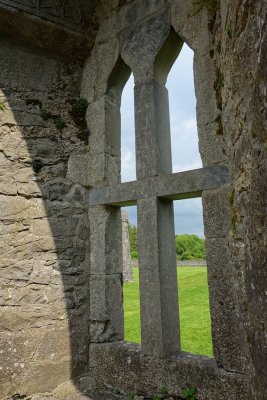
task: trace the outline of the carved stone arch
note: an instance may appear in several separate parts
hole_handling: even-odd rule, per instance
[[[121,56],[124,60],[131,68],[133,72],[136,84],[144,82],[154,77],[154,65],[156,56],[167,39],[170,33],[170,10],[164,8],[160,13],[150,16],[148,20],[142,21],[129,27],[128,29],[122,31],[119,36],[120,42]]]
[[[168,75],[181,50],[183,46],[183,41],[175,31],[171,25],[169,35],[160,49],[155,59],[154,66],[154,76],[157,81],[164,85],[165,85]]]
[[[121,101],[121,97],[123,89],[131,74],[131,70],[129,66],[125,63],[120,54],[115,65],[109,77],[107,84],[107,94],[114,99],[114,101],[120,105]]]

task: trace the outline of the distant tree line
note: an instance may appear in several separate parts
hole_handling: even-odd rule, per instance
[[[205,240],[201,238],[196,235],[183,234],[183,235],[175,235],[176,255],[178,260],[202,260],[206,258]],[[131,259],[138,259],[138,251],[137,230],[137,226],[129,224],[129,233],[130,243]]]

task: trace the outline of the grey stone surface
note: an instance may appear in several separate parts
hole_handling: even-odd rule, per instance
[[[153,0],[149,1],[143,0],[136,0],[134,1],[129,1],[129,6],[121,9],[113,16],[102,23],[97,35],[96,41],[102,42],[108,39],[112,36],[115,37],[118,33],[122,31],[130,25],[139,22],[153,14],[157,13],[166,8],[170,0]]]
[[[49,51],[51,57],[56,59],[61,58],[67,59],[71,61],[74,59],[83,59],[88,53],[93,44],[94,38],[96,34],[96,30],[97,20],[90,21],[87,33],[82,33],[81,22],[74,27],[71,21],[71,14],[65,18],[58,18],[54,15],[50,14],[45,16],[45,12],[41,13],[37,16],[31,10],[24,12],[21,2],[7,0],[0,3],[0,28],[1,36],[8,38],[12,47],[12,41],[15,41],[41,49],[41,51]],[[52,10],[52,2],[44,8]],[[29,1],[26,0],[24,3],[29,10]],[[57,13],[61,7],[55,7]],[[73,7],[73,11],[78,11],[77,7]],[[12,2],[11,6],[7,4]]]
[[[205,230],[205,239],[214,238],[220,238],[225,237],[229,234],[231,227],[231,194],[227,185],[225,188],[215,189],[217,190],[204,191],[202,195],[203,212],[204,216],[205,224],[204,228]]]
[[[94,101],[101,100],[103,96],[107,93],[109,79],[119,57],[119,41],[117,37],[109,37],[106,41],[98,43],[97,42],[92,50],[91,55],[85,62],[83,73],[83,78],[81,88],[81,96],[87,99],[89,103]],[[104,120],[105,115],[101,116]],[[86,114],[90,117],[88,113]],[[117,100],[120,102],[120,99]]]
[[[91,152],[87,152],[79,154],[73,154],[69,156],[68,165],[67,178],[74,183],[79,183],[86,187],[92,187],[97,186],[104,182],[114,183],[118,183],[120,179],[120,158],[109,154],[97,153],[99,154],[91,154]]]
[[[122,340],[124,336],[123,313],[122,277],[122,274],[116,274],[112,275],[91,275],[90,280],[90,342],[105,342]]]
[[[114,186],[107,186],[91,189],[89,193],[89,202],[91,205],[104,204],[110,204],[123,206],[129,204],[136,204],[137,199],[144,199],[157,196],[171,200],[174,200],[186,198],[199,197],[203,191],[218,188],[225,185],[229,182],[229,178],[228,169],[224,166],[215,166],[201,169],[172,174],[146,178],[136,181],[124,183]]]
[[[209,19],[209,13],[206,7],[194,6],[194,3],[190,0],[186,0],[182,1],[171,1],[171,7],[172,25],[176,32],[183,41],[191,48],[195,51],[200,55],[205,55],[210,52],[211,43],[211,39],[209,33],[208,27]]]
[[[149,199],[138,200],[138,239],[139,259],[140,287],[141,341],[144,354],[164,357],[180,349],[178,305],[177,288],[176,259],[173,208],[172,202],[167,202],[154,198]]]
[[[60,23],[80,31],[85,31],[89,30],[93,20],[89,17],[93,10],[93,2],[78,1],[76,5],[70,1],[66,1],[65,4],[60,4],[59,2],[55,1],[48,2],[44,0],[34,0],[30,1],[24,0],[15,1],[11,0],[1,0],[1,6],[15,11],[27,13],[34,16],[43,18],[45,20],[49,20],[60,24]]]
[[[121,147],[121,137],[120,114],[120,105],[113,103],[108,97],[104,97],[88,105],[87,114],[91,116],[88,118],[89,142],[90,150],[91,154],[96,154],[107,153],[113,156],[120,157]]]
[[[135,121],[136,143],[136,155],[137,165],[136,170],[137,178],[141,179],[145,177],[154,176],[161,174],[167,174],[172,172],[170,130],[168,96],[167,89],[154,80],[152,80],[135,86]]]
[[[89,208],[90,236],[90,274],[115,274],[117,273],[122,274],[123,270],[122,241],[122,225],[120,209],[113,207],[98,206]]]
[[[245,370],[245,357],[242,353],[241,347],[242,343],[241,338],[241,328],[238,316],[238,307],[236,303],[236,289],[234,272],[226,240],[221,238],[206,239],[207,265],[210,303],[210,307],[212,326],[212,331],[213,351],[218,365],[228,370],[240,372]]]
[[[140,347],[135,344],[123,343],[105,344],[94,344],[90,346],[90,357],[91,361],[90,374],[96,389],[94,393],[98,393],[103,396],[108,388],[114,386],[114,379],[116,382],[116,387],[124,393],[131,393],[156,395],[163,386],[166,387],[169,393],[177,396],[182,394],[182,388],[189,385],[197,387],[197,396],[199,400],[213,399],[226,400],[224,399],[237,400],[241,392],[244,400],[249,400],[248,385],[245,375],[226,371],[222,368],[218,368],[214,360],[205,357],[201,357],[188,353],[180,353],[171,357],[167,357],[163,359],[156,357],[142,355]]]
[[[154,74],[154,64],[157,54],[169,35],[170,31],[170,14],[169,10],[164,10],[159,13],[152,16],[149,20],[141,21],[137,24],[129,27],[120,34],[121,56],[128,66],[129,65],[134,75],[136,84],[141,83],[153,78]]]

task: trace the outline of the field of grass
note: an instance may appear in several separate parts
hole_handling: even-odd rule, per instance
[[[181,340],[182,350],[197,354],[212,356],[212,350],[210,320],[209,303],[207,280],[207,271],[206,267],[177,267],[178,281]],[[134,283],[124,283],[124,305],[125,327],[125,340],[131,342],[140,343],[141,339],[140,322],[139,278],[139,273],[138,268],[134,268]]]

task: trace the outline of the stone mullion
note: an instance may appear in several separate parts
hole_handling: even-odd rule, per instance
[[[154,197],[137,200],[138,212],[138,234],[139,252],[141,320],[142,351],[146,354],[156,355],[162,358],[180,349],[177,287],[176,262],[174,235],[174,221],[172,201],[164,201]],[[137,170],[137,180],[151,176],[171,173],[172,169],[171,160],[170,129],[169,120],[168,97],[167,89],[153,79],[135,86],[135,116],[136,138]]]
[[[172,172],[171,148],[170,129],[169,115],[168,92],[166,88],[153,79],[143,83],[139,84],[135,86],[135,118],[136,140],[137,179],[164,174],[168,174]]]
[[[142,351],[146,354],[164,357],[180,349],[179,325],[176,264],[176,256],[174,238],[173,202],[163,201],[156,198],[150,198],[138,200],[138,234],[139,256],[140,282],[141,320]]]

